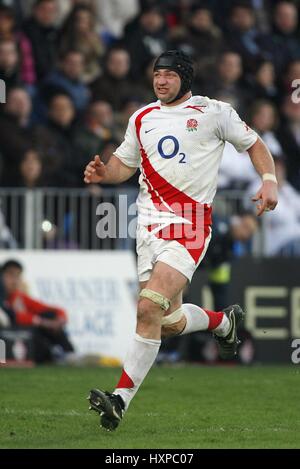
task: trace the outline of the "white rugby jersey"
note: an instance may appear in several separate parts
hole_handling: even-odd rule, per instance
[[[139,180],[140,190],[137,202],[138,210],[138,222],[145,226],[158,223],[168,226],[173,223],[191,223],[191,219],[175,208],[180,204],[200,204],[211,205],[216,192],[218,171],[225,143],[227,141],[234,145],[238,152],[242,152],[250,148],[257,141],[257,134],[242,121],[236,112],[229,104],[219,101],[200,96],[193,96],[177,106],[164,106],[158,101],[150,104],[135,112],[130,119],[123,143],[115,150],[115,155],[126,165],[130,167],[139,167],[141,172]]]

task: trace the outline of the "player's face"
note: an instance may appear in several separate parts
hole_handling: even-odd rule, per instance
[[[154,72],[153,79],[153,85],[154,91],[157,97],[161,102],[166,104],[174,100],[174,98],[178,95],[181,85],[181,80],[179,76],[176,72],[166,69],[161,69]]]

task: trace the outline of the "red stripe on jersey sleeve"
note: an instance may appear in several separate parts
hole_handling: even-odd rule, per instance
[[[194,109],[202,113],[203,113],[205,112],[201,109],[207,107],[205,106],[195,106],[189,105],[184,108],[189,108]]]

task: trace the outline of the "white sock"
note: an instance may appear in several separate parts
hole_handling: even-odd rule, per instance
[[[224,313],[224,315],[221,322],[213,331],[215,334],[221,337],[226,337],[228,334],[230,330],[231,326],[231,324],[227,316]]]
[[[161,344],[161,340],[147,339],[142,337],[137,334],[136,333],[133,342],[127,354],[124,364],[122,376],[114,392],[122,397],[125,405],[125,409],[126,411],[130,403],[153,364],[157,355]]]
[[[184,314],[186,318],[186,324],[185,328],[180,335],[183,335],[198,331],[211,330],[218,335],[222,336],[226,336],[229,332],[230,328],[230,322],[228,318],[224,313],[220,312],[216,312],[206,311],[198,306],[193,304],[182,304],[182,309]]]

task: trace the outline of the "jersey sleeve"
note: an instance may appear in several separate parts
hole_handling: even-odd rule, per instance
[[[258,137],[257,133],[252,129],[244,122],[241,119],[235,110],[229,105],[225,104],[221,109],[217,121],[217,134],[221,140],[227,141],[233,145],[238,152],[243,152],[249,149],[256,141]]]
[[[129,121],[127,129],[125,135],[124,140],[120,146],[115,150],[114,155],[120,159],[122,163],[123,163],[127,166],[132,167],[139,167],[140,163],[140,156],[139,145],[136,133],[134,122],[132,116]]]

